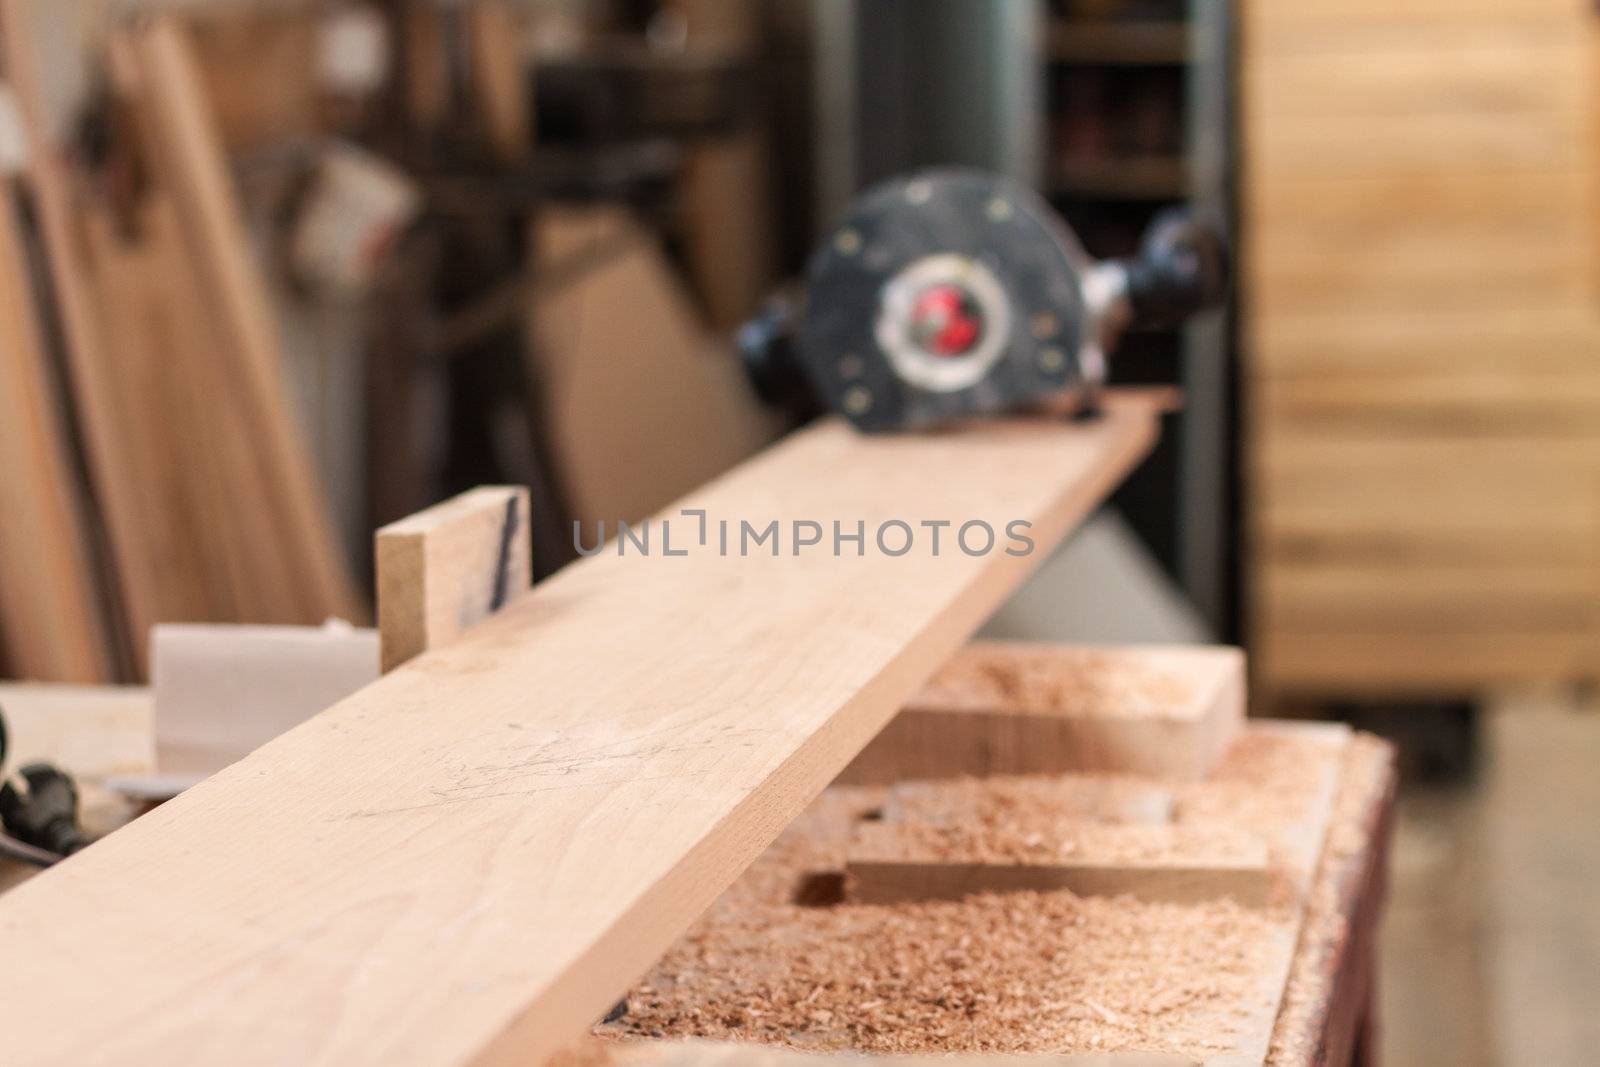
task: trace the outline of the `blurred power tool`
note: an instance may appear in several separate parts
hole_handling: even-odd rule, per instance
[[[1022,409],[1067,391],[1092,408],[1094,391],[1105,379],[1105,355],[1131,323],[1175,323],[1223,300],[1228,255],[1220,233],[1177,212],[1162,213],[1146,234],[1137,258],[1095,262],[1070,230],[1038,195],[1006,179],[967,170],[939,169],[890,182],[863,195],[811,260],[803,299],[778,298],[740,333],[740,349],[759,393],[773,403],[807,392],[868,433],[917,427],[956,418]]]

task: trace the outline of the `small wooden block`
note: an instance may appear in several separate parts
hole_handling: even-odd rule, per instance
[[[525,487],[490,486],[476,488],[421,512],[381,528],[376,535],[377,590],[382,672],[387,672],[428,649],[451,640],[531,587],[531,552],[529,492]]]
[[[1261,907],[1269,901],[1272,885],[1266,841],[1249,833],[1227,834],[1210,827],[1076,824],[1063,834],[1062,849],[1053,855],[1048,830],[1040,830],[1038,848],[1011,856],[983,848],[984,827],[965,828],[871,822],[859,825],[848,852],[848,894],[859,903],[884,904],[910,900],[957,899],[972,893],[1069,890],[1081,896],[1131,895],[1145,901],[1186,903],[1228,897],[1246,906]]]
[[[891,788],[883,804],[883,820],[892,823],[949,824],[982,818],[984,813],[1001,806],[1051,812],[1060,817],[1102,824],[1160,826],[1172,823],[1176,804],[1172,790],[1155,783],[1123,777],[1101,776],[1041,777],[1001,776],[988,778],[951,781],[905,781]]]
[[[1004,642],[975,642],[956,655],[838,779],[843,784],[886,784],[902,779],[1078,772],[1132,773],[1164,778],[1193,780],[1205,777],[1243,727],[1245,707],[1244,656],[1237,648],[1192,646],[1076,647]]]

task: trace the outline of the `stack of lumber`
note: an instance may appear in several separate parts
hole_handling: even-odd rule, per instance
[[[1251,614],[1256,681],[1272,692],[1327,696],[1464,694],[1497,682],[1591,676],[1600,641],[1600,516],[1593,499],[1600,464],[1600,317],[1596,311],[1596,41],[1593,5],[1580,0],[1322,0],[1294,3],[1255,0],[1242,5],[1243,123]]]
[[[93,176],[71,163],[46,114],[26,2],[6,0],[0,7],[6,73],[20,100],[32,157],[20,181],[35,211],[49,283],[48,299],[33,293],[34,313],[53,324],[57,350],[43,355],[63,384],[54,406],[70,408],[75,419],[54,422],[52,450],[81,453],[90,508],[77,544],[103,546],[102,595],[110,650],[127,673],[142,674],[148,629],[156,621],[319,622],[329,616],[363,616],[285,386],[282,348],[259,264],[255,262],[185,27],[167,16],[119,27],[110,34],[107,63],[116,103],[113,161]],[[6,666],[17,676],[94,681],[114,668],[50,663],[12,651]],[[69,629],[63,621],[51,638],[62,645],[99,631],[99,624]],[[40,477],[64,493],[75,480],[40,470]],[[53,405],[29,393],[39,426]],[[23,638],[7,617],[6,646]],[[6,561],[21,551],[6,538]],[[9,614],[10,583],[0,593]]]

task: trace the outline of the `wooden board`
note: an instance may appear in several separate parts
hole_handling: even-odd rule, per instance
[[[478,0],[464,10],[465,31],[469,41],[469,65],[477,114],[491,149],[502,162],[514,163],[530,155],[533,130],[530,102],[530,85],[523,27],[506,0]]]
[[[1275,865],[1294,889],[1293,921],[1287,929],[1289,933],[1277,947],[1276,958],[1262,981],[1263,997],[1244,1012],[1246,1036],[1239,1041],[1240,1063],[1260,1064],[1266,1061],[1302,934],[1313,883],[1324,849],[1334,804],[1352,734],[1348,728],[1338,724],[1257,722],[1254,729],[1300,739],[1320,750],[1321,759],[1305,771],[1310,788],[1306,805],[1292,814],[1290,824],[1281,835],[1275,849]]]
[[[847,858],[847,891],[852,901],[871,904],[934,899],[954,900],[973,893],[1068,890],[1080,896],[1131,896],[1145,901],[1183,903],[1227,897],[1252,908],[1266,905],[1271,896],[1272,880],[1265,841],[1241,836],[1220,841],[1213,829],[1172,826],[1081,826],[1073,829],[1073,855],[1012,860],[968,858],[928,846],[927,838],[907,831],[906,825],[885,821],[860,824],[851,840]],[[1146,852],[1155,859],[1128,859],[1133,852]]]
[[[1126,772],[1184,779],[1202,778],[1241,729],[1244,717],[1243,655],[1232,649],[1161,646],[1111,648],[1038,646],[1021,643],[978,642],[965,649],[890,724],[841,776],[841,783],[870,784],[910,779],[1081,771]]]
[[[618,521],[634,521],[760,449],[776,433],[772,415],[758,403],[730,346],[701,325],[685,290],[654,238],[623,212],[602,208],[548,212],[534,228],[540,267],[554,276],[531,294],[530,372],[538,382],[554,460],[567,507],[592,540],[598,522],[614,532]],[[598,263],[563,280],[559,274],[598,248]]]
[[[535,1062],[582,1033],[711,902],[1153,444],[1155,413],[1121,405],[1096,424],[1007,420],[938,435],[864,438],[833,420],[798,433],[680,503],[707,511],[711,544],[681,559],[609,552],[568,567],[455,643],[422,656],[130,826],[0,899],[0,1030],[19,1061],[142,1064],[312,1062],[397,1065]],[[1034,555],[905,554],[717,555],[716,522],[922,520],[1031,521]]]
[[[1248,326],[1251,361],[1246,370],[1256,378],[1350,376],[1373,380],[1416,373],[1447,379],[1451,374],[1473,372],[1581,373],[1592,371],[1596,354],[1600,352],[1600,339],[1591,308],[1577,307],[1553,311],[1490,306],[1424,313],[1401,309],[1375,310],[1360,316],[1305,313],[1290,315],[1259,313]]]
[[[420,513],[381,528],[376,535],[377,592],[382,668],[385,673],[432,647],[446,644],[530,588],[531,579],[531,524],[527,488],[488,486],[471,490]]]
[[[158,612],[154,605],[162,575],[149,565],[149,537],[141,509],[143,485],[135,470],[141,452],[119,434],[119,425],[131,405],[113,375],[126,353],[113,353],[96,312],[96,295],[89,285],[82,241],[73,224],[74,208],[71,178],[60,147],[48,134],[34,33],[26,0],[0,0],[0,35],[6,77],[15,90],[30,152],[23,179],[32,195],[60,338],[66,379],[76,413],[77,429],[95,503],[95,517],[104,533],[113,572],[102,576],[121,615],[110,620],[109,639],[140,674],[143,635]]]
[[[1018,1055],[995,1054],[915,1055],[816,1054],[747,1043],[697,1041],[621,1042],[587,1042],[571,1053],[573,1064],[588,1067],[1205,1067],[1201,1062],[1185,1056],[1143,1053],[1093,1053]],[[552,1062],[552,1067],[566,1067],[566,1058]]]
[[[56,394],[51,362],[36,311],[36,299],[11,180],[0,178],[0,471],[0,658],[13,676],[39,681],[95,682],[110,679],[114,667],[102,619],[88,527],[70,461],[70,433]]]
[[[319,24],[317,11],[283,6],[225,5],[220,10],[203,8],[184,13],[205,97],[213,113],[220,137],[229,152],[268,151],[291,140],[321,137],[325,133],[319,112],[321,86],[317,61]]]
[[[1331,696],[1400,691],[1454,695],[1499,682],[1572,679],[1581,647],[1600,652],[1600,614],[1593,611],[1600,515],[1595,447],[1600,441],[1600,253],[1597,26],[1593,11],[1576,0],[1504,0],[1386,5],[1363,0],[1317,0],[1289,5],[1256,0],[1241,7],[1245,309],[1250,620],[1258,694],[1287,690]]]
[[[119,31],[117,42],[138,74],[137,97],[155,171],[171,194],[208,314],[212,317],[221,346],[216,358],[226,361],[228,386],[239,399],[240,434],[251,442],[268,497],[257,522],[277,524],[276,538],[293,563],[286,577],[308,617],[336,615],[358,621],[366,614],[336,543],[330,515],[321,496],[309,451],[294,420],[285,384],[282,346],[259,265],[255,263],[227,170],[221,139],[204,95],[203,86],[189,40],[175,17],[167,14]]]

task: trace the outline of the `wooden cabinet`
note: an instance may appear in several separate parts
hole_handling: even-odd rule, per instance
[[[1248,0],[1240,5],[1246,514],[1250,629],[1258,681],[1270,693],[1328,696],[1465,694],[1500,682],[1594,676],[1600,664],[1600,220],[1597,216],[1596,13],[1586,0]]]

